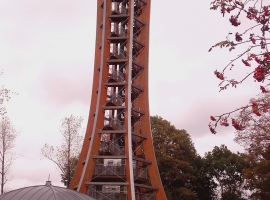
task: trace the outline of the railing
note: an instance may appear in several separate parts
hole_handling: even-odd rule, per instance
[[[127,14],[128,13],[126,7],[125,7],[121,5],[120,7],[119,5],[119,13],[123,14]]]
[[[121,82],[125,80],[124,77],[123,73],[122,73],[118,71],[115,71],[111,74],[111,78],[116,81],[119,82]]]
[[[104,193],[105,192],[95,190],[93,186],[89,188],[88,192],[88,196],[89,196],[97,200],[127,200],[127,194],[126,192]],[[154,194],[149,194],[135,193],[135,199],[138,200],[156,200]]]
[[[94,175],[106,176],[117,175],[122,176],[120,175],[125,175],[125,166],[107,166],[101,165],[97,165],[95,166]]]
[[[127,14],[127,10],[125,6],[124,8],[124,6],[120,4],[120,5],[116,2],[112,2],[112,6],[111,9],[112,13],[121,14]]]
[[[143,139],[137,136],[132,135],[132,141],[135,143],[139,143],[143,141]]]
[[[110,94],[112,95],[108,95],[107,103],[112,103],[117,106],[122,106],[123,104],[123,100],[121,96],[117,94]]]
[[[122,59],[126,58],[126,52],[122,49],[116,47],[116,48],[111,47],[110,50],[111,56],[115,56],[116,58],[121,59],[122,57]]]
[[[127,34],[126,35],[126,30],[120,25],[118,25],[115,33],[120,36],[126,36]]]
[[[139,113],[132,111],[131,113],[134,120],[137,121],[141,118],[141,117],[140,113]]]
[[[141,87],[133,83],[132,86],[133,91],[131,92],[140,93],[145,90],[142,88],[144,87]]]
[[[134,169],[133,168],[134,176],[136,179],[139,178],[147,179],[148,177],[147,169],[143,168],[138,168],[137,166],[136,169]]]
[[[105,141],[101,141],[100,144],[100,146],[99,151],[102,152],[112,153],[114,155],[124,155],[123,146],[122,148],[116,144],[110,141],[104,142]]]
[[[145,25],[141,22],[137,20],[136,19],[135,17],[133,24],[133,28],[134,26],[137,30],[141,30]]]
[[[115,25],[115,23],[113,23],[111,29],[111,33],[113,33],[119,36],[126,36],[127,34],[126,35],[126,30],[120,25],[122,24]]]
[[[135,14],[136,16],[140,16],[142,12],[143,7],[145,7],[147,3],[143,0],[135,0],[134,3],[134,8]]]
[[[134,40],[133,44],[133,48],[137,51],[140,51],[143,47],[144,49],[144,44],[143,44],[137,40]]]
[[[155,200],[155,196],[152,194],[144,194],[136,193],[135,196],[136,200]]]
[[[145,140],[143,139],[146,139],[146,136],[145,135],[134,132],[132,132],[132,142],[133,142],[137,144],[137,143],[141,143]]]
[[[97,191],[91,187],[90,187],[88,191],[88,195],[93,198],[97,200],[127,200],[127,194],[123,192],[115,193],[102,193],[102,191]]]
[[[140,117],[140,116],[145,114],[145,112],[144,111],[137,108],[132,107],[131,112],[133,116]]]
[[[119,130],[124,130],[124,129],[122,125],[121,121],[115,118],[109,118],[105,119],[105,124],[103,125],[108,126],[114,129]]]

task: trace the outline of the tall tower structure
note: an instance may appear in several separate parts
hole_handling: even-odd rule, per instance
[[[152,0],[97,0],[97,11],[96,40],[94,72],[91,104],[87,128],[83,145],[76,170],[70,188],[86,194],[96,199],[109,200],[166,200],[165,193],[161,182],[154,152],[150,123],[148,95],[148,70],[149,34],[150,5]]]

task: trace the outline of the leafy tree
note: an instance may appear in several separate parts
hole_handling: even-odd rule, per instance
[[[17,136],[17,132],[13,126],[10,120],[7,116],[1,118],[0,123],[0,166],[1,190],[1,195],[4,191],[4,187],[7,182],[11,180],[8,176],[8,175],[10,168],[14,161],[17,157],[17,155],[13,150],[15,143],[16,138]]]
[[[261,94],[258,98],[250,100],[251,104],[258,103],[264,105],[262,109],[258,109],[254,106],[241,110],[237,116],[237,120],[241,122],[245,128],[244,130],[240,131],[236,131],[235,141],[244,147],[247,154],[247,160],[249,165],[244,171],[244,175],[247,180],[250,190],[253,191],[252,197],[256,199],[270,199],[270,193],[267,191],[270,191],[270,176],[269,172],[270,168],[270,133],[269,135],[270,119],[269,112],[266,110],[270,102],[270,94]]]
[[[249,188],[252,191],[254,191],[252,195],[255,199],[266,200],[270,199],[270,149],[270,145],[269,145],[264,152],[261,153],[261,158],[256,160],[256,161],[252,160],[251,159],[250,164],[244,171],[245,178],[247,179]]]
[[[69,187],[69,185],[73,177],[73,175],[75,171],[78,161],[78,157],[71,157],[69,160],[69,165],[67,164],[65,164],[64,169],[65,173],[62,173],[61,176],[61,182],[64,183],[65,186]],[[69,171],[70,169],[70,173]]]
[[[206,178],[202,172],[200,177],[195,177],[200,174],[199,170],[201,169],[200,166],[195,166],[195,164],[200,162],[200,158],[197,154],[189,134],[184,130],[178,130],[167,121],[157,116],[151,117],[151,122],[153,138],[154,147],[161,178],[166,194],[168,199],[172,200],[185,199],[192,200],[203,199],[198,195],[205,195],[206,192],[198,191],[204,187],[204,191],[208,189],[207,185],[199,185],[200,181],[203,182],[201,178]],[[209,192],[210,196],[211,198],[211,192]]]
[[[215,189],[215,186],[211,184],[211,179],[207,174],[206,162],[205,159],[198,156],[194,163],[193,162],[193,167],[195,171],[195,175],[197,179],[197,180],[194,184],[194,190],[196,193],[198,197],[198,199],[202,200],[207,199],[213,199],[215,195],[214,193]]]
[[[264,94],[255,99],[251,99],[250,102],[252,103],[259,102],[264,105],[264,111],[260,111],[259,109],[254,108],[247,108],[242,110],[237,116],[237,120],[241,122],[245,127],[245,129],[241,131],[236,131],[235,141],[239,144],[244,147],[246,151],[249,155],[255,157],[252,159],[260,158],[262,153],[267,149],[270,144],[270,133],[269,135],[270,127],[270,116],[268,111],[268,105],[270,105],[270,94]],[[260,113],[260,116],[257,116],[254,112]],[[253,110],[256,109],[256,111]]]
[[[83,139],[80,134],[81,124],[83,120],[82,117],[76,117],[72,115],[70,117],[66,117],[62,119],[60,131],[62,135],[62,142],[61,146],[57,146],[56,149],[52,146],[45,144],[41,150],[43,156],[54,162],[57,166],[61,172],[61,182],[68,188],[72,179],[78,159],[79,154],[80,152]]]
[[[227,191],[223,193],[222,196],[222,200],[242,200],[242,199],[239,195],[239,194],[229,191]]]
[[[236,154],[227,149],[227,148],[224,144],[219,147],[215,146],[211,152],[206,153],[204,158],[205,160],[205,167],[208,178],[210,178],[212,187],[216,188],[216,197],[218,198],[222,197],[224,199],[240,199],[243,191],[244,191],[245,181],[242,172],[246,165],[245,162],[245,156],[242,154]]]
[[[268,50],[269,40],[269,32],[270,6],[265,4],[264,0],[215,0],[210,4],[212,5],[210,9],[215,10],[219,10],[223,16],[229,15],[229,21],[236,31],[229,33],[226,39],[212,46],[209,51],[216,47],[227,48],[231,51],[238,49],[242,52],[228,62],[226,66],[221,70],[217,70],[213,73],[222,81],[219,85],[221,90],[225,90],[228,86],[237,87],[237,85],[241,84],[249,77],[253,76],[255,82],[260,82],[264,84],[260,86],[261,93],[268,93],[268,77],[270,73],[270,54]],[[241,111],[250,108],[254,114],[260,117],[261,113],[265,108],[264,104],[254,101],[246,105],[229,112],[216,116],[212,116],[210,117],[212,121],[209,125],[210,131],[215,135],[217,126],[220,122],[220,126],[229,126],[228,119],[232,113]],[[245,71],[249,71],[248,73],[244,72],[242,79],[236,80],[226,77],[226,73],[229,69],[232,70],[238,65],[243,65],[247,67]],[[239,120],[232,118],[231,121],[232,125],[236,130],[241,131],[245,129],[245,126]],[[266,107],[267,111],[269,106]]]

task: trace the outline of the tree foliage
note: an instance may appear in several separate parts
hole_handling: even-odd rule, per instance
[[[270,119],[269,112],[265,112],[255,111],[262,113],[258,116],[251,110],[255,108],[248,108],[241,111],[237,117],[237,120],[241,121],[245,125],[245,129],[241,131],[236,131],[235,141],[244,147],[247,154],[248,161],[249,165],[244,171],[244,175],[248,182],[248,185],[251,191],[254,191],[252,197],[256,199],[270,199],[270,176],[269,172],[270,168],[270,133],[269,135]],[[269,104],[270,100],[269,94],[263,94],[256,98],[249,101],[263,104]]]
[[[254,191],[252,195],[254,199],[266,200],[270,199],[270,150],[270,146],[268,146],[265,150],[265,151],[261,153],[261,157],[258,161],[257,159],[254,163],[254,160],[250,160],[250,164],[244,171],[245,178],[247,179],[249,188],[252,191]]]
[[[4,102],[9,101],[11,97],[10,96],[10,90],[6,89],[3,85],[2,88],[0,90],[0,115],[4,116],[7,112],[6,113],[6,109],[4,105]]]
[[[81,117],[76,117],[72,115],[69,117],[65,117],[61,122],[61,127],[60,131],[62,135],[62,145],[55,147],[45,144],[41,150],[43,156],[54,162],[57,166],[61,172],[61,182],[68,188],[72,179],[78,159],[79,154],[80,152],[83,139],[80,134],[81,124],[83,120]]]
[[[61,174],[61,182],[64,183],[65,186],[69,187],[70,184],[78,162],[78,157],[72,157],[69,159],[69,163],[66,163],[64,167],[64,173]]]
[[[14,161],[17,157],[17,155],[13,150],[15,143],[16,138],[17,136],[17,132],[13,126],[10,120],[7,116],[1,118],[0,123],[0,165],[1,189],[1,195],[4,191],[4,187],[7,182],[10,181],[10,177],[8,175],[10,168]]]
[[[231,51],[239,47],[242,52],[234,57],[231,61],[228,62],[222,70],[217,70],[214,72],[215,76],[221,80],[220,86],[220,90],[225,90],[229,86],[235,87],[239,84],[241,84],[249,77],[253,76],[255,82],[264,83],[260,87],[261,93],[268,93],[268,85],[269,87],[268,79],[270,72],[270,54],[268,50],[269,40],[269,32],[270,6],[265,4],[263,0],[214,0],[211,4],[211,10],[219,10],[223,16],[229,15],[229,23],[237,30],[229,33],[225,40],[217,43],[210,48],[209,51],[216,47],[227,48]],[[216,128],[219,123],[222,126],[229,126],[229,118],[232,113],[248,109],[251,109],[252,112],[259,117],[261,116],[265,109],[268,111],[268,105],[266,106],[258,102],[250,102],[250,103],[234,110],[217,116],[213,116],[209,117],[213,120],[209,124],[210,131],[214,134],[216,133]],[[235,80],[226,76],[227,70],[231,70],[240,65],[246,66],[249,72],[243,76],[240,80]],[[231,125],[238,131],[243,131],[246,127],[241,122],[233,118],[231,120]]]
[[[199,170],[202,168],[199,165],[195,166],[200,163],[200,158],[197,153],[195,149],[189,134],[184,130],[178,130],[167,121],[157,116],[151,117],[151,122],[153,138],[154,147],[161,178],[166,194],[168,199],[172,200],[185,199],[192,200],[201,199],[200,196],[206,195],[207,197],[211,196],[211,192],[207,191],[208,187],[206,185],[200,185],[203,181],[204,183],[208,182],[203,178],[207,178]],[[204,190],[200,190],[203,188],[204,186]]]
[[[242,172],[246,165],[245,162],[245,156],[242,154],[236,154],[227,149],[227,148],[224,144],[219,147],[215,146],[211,152],[206,153],[204,158],[205,160],[205,166],[207,176],[211,179],[211,184],[214,189],[215,187],[216,198],[218,199],[222,197],[222,199],[240,199],[243,191],[244,191],[245,181]]]
[[[268,111],[268,106],[266,106],[270,104],[270,94],[261,94],[258,98],[250,100],[250,103],[263,105],[258,108],[257,106],[250,107],[242,110],[239,113],[236,117],[237,121],[241,122],[245,129],[240,131],[236,131],[235,141],[242,146],[243,146],[250,156],[252,155],[255,159],[260,157],[262,152],[266,150],[270,144],[270,133],[269,135],[270,127],[270,116]],[[253,113],[259,113],[259,116]]]

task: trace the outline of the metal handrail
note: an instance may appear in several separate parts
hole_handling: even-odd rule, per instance
[[[127,10],[126,7],[125,7],[122,5],[118,5],[118,3],[116,2],[112,2],[112,4],[111,11],[114,12],[118,13],[119,14],[127,14]]]
[[[119,8],[119,13],[123,14],[127,14],[127,10],[126,7],[125,7],[122,5],[120,5]]]
[[[110,102],[119,106],[122,106],[124,102],[123,103],[123,99],[120,95],[112,93],[113,94],[108,95],[107,103],[111,103]]]
[[[109,117],[110,118],[105,118],[104,125],[105,126],[109,126],[113,128],[116,128],[118,130],[124,130],[124,126],[123,128],[121,121],[115,118]]]
[[[121,25],[121,24],[116,25],[116,28],[113,23],[111,30],[111,33],[114,33],[120,36],[126,36],[127,35],[126,31]]]
[[[136,143],[140,143],[144,141],[144,138],[138,137],[140,136],[132,135],[132,141]]]
[[[126,58],[126,53],[123,49],[119,48],[116,47],[116,48],[111,47],[110,49],[111,55],[115,56],[117,58]]]
[[[137,179],[138,178],[142,178],[147,179],[148,177],[148,173],[146,168],[141,168],[136,166],[136,167],[137,168],[133,169],[134,173],[134,177]]]
[[[136,199],[141,200],[155,200],[155,198],[154,194],[147,194],[139,193],[135,193],[135,195]]]
[[[121,82],[125,80],[124,75],[123,73],[117,70],[116,69],[113,73],[112,71],[111,77],[115,80]],[[120,81],[119,79],[120,77]]]
[[[117,144],[113,142],[109,141],[101,141],[100,146],[99,152],[100,151],[106,151],[112,153],[116,155],[124,155],[124,153],[123,148],[122,148]]]
[[[134,83],[132,83],[132,89],[139,90],[142,92],[143,90],[144,92],[144,88]]]
[[[145,112],[144,111],[139,109],[139,108],[132,107],[131,111],[132,110],[134,112],[138,113],[139,114],[143,114],[144,116]]]
[[[119,191],[121,192],[115,193],[104,193],[104,192],[100,190],[101,191],[96,190],[93,186],[91,187],[89,187],[88,194],[91,197],[98,200],[126,200],[127,198],[127,192]]]
[[[119,24],[117,27],[117,32],[118,30],[117,34],[122,36],[126,36],[127,34],[125,29]]]
[[[97,165],[95,166],[94,175],[100,175],[104,176],[109,175],[123,175],[127,174],[124,172],[126,172],[125,167],[124,165],[118,166],[107,166],[101,165]]]

